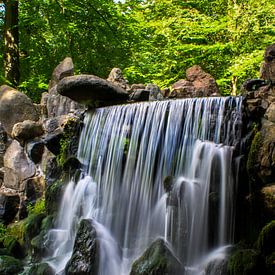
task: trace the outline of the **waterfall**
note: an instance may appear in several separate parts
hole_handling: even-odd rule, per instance
[[[181,274],[203,275],[206,269],[217,260],[224,261],[227,247],[232,243],[234,224],[234,195],[236,187],[233,172],[233,154],[241,134],[241,109],[242,99],[238,97],[217,97],[138,103],[97,109],[87,114],[84,121],[84,128],[81,134],[78,155],[86,175],[77,184],[72,182],[67,185],[60,209],[57,227],[48,233],[54,252],[49,262],[55,269],[57,274],[62,274],[66,264],[71,256],[78,222],[83,218],[93,218],[100,240],[100,254],[99,275],[129,275],[131,265],[157,237],[162,236],[170,243],[175,254],[185,267]],[[164,188],[163,182],[170,178],[170,186]],[[208,274],[223,274],[218,272]]]

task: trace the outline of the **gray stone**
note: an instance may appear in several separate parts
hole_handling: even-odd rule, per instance
[[[130,100],[137,101],[148,101],[149,99],[150,91],[149,91],[145,89],[137,89],[133,91],[130,95]]]
[[[128,81],[125,79],[121,70],[122,69],[117,68],[113,68],[110,73],[107,79],[109,81],[125,90],[129,90],[130,88]]]
[[[6,85],[0,86],[0,121],[6,132],[10,135],[12,131],[13,126],[17,123],[26,120],[31,120],[36,121],[40,118],[36,108],[32,102],[27,96],[20,92]]]
[[[26,140],[27,141],[33,139],[42,135],[43,135],[44,131],[42,124],[39,122],[37,122],[29,120],[25,120],[25,121],[17,123],[13,126],[12,132],[11,135],[12,137],[20,142],[20,144],[24,144]]]
[[[78,75],[76,76],[66,77],[59,82],[57,86],[57,92],[61,95],[68,97],[73,100],[79,103],[92,107],[102,106],[107,105],[111,105],[117,103],[122,103],[126,101],[129,97],[127,92],[121,88],[115,85],[108,81],[92,75]]]
[[[19,190],[20,186],[20,183],[18,175],[14,170],[10,168],[5,167],[3,168],[4,172],[3,184],[5,188],[7,188],[15,190]]]
[[[146,87],[146,91],[147,89],[150,93],[149,98],[150,101],[158,100],[162,100],[163,98],[163,96],[162,96],[160,88],[157,85],[153,84],[148,84]]]
[[[34,175],[36,171],[34,163],[30,160],[24,151],[24,148],[20,145],[18,141],[14,140],[13,141],[9,147],[8,147],[4,156],[4,166],[11,169],[16,172],[16,173],[18,177],[19,181],[22,181],[33,176]],[[4,179],[4,184],[6,184],[5,181]]]
[[[26,148],[27,153],[29,158],[36,164],[40,162],[42,158],[44,151],[44,142],[41,140],[34,140],[29,142],[28,141]]]
[[[66,275],[78,275],[80,274],[85,275],[98,275],[99,253],[99,243],[97,239],[97,234],[95,229],[92,223],[92,220],[85,219],[80,222],[78,231],[76,237],[72,256],[68,263],[66,267]]]
[[[57,84],[59,81],[65,77],[74,75],[74,65],[72,59],[73,58],[67,57],[61,62],[60,62],[54,70],[52,76],[52,78],[50,84],[50,88]]]
[[[265,114],[266,119],[267,119],[272,122],[275,123],[275,104],[274,102],[270,104]]]
[[[132,266],[131,270],[130,275],[147,275],[154,274],[161,275],[180,274],[181,268],[182,268],[181,264],[178,259],[174,256],[172,252],[167,245],[167,243],[162,239],[158,239],[151,244],[151,245],[144,253],[140,258],[136,260]]]

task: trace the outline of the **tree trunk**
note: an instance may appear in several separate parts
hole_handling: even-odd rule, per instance
[[[4,66],[5,78],[13,84],[16,85],[19,83],[19,76],[20,78],[19,71],[19,29],[18,25],[19,21],[18,12],[18,0],[4,0],[5,7],[5,11],[4,32]]]

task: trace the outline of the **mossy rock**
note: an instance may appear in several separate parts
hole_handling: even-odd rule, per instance
[[[4,255],[13,256],[11,255],[10,255],[9,251],[5,248],[0,248],[0,255]]]
[[[53,275],[55,274],[53,270],[49,265],[50,264],[44,263],[38,263],[40,264],[35,264],[31,266],[28,270],[23,273],[25,275]]]
[[[273,220],[265,226],[263,228],[260,233],[256,244],[258,249],[262,252],[263,255],[269,255],[275,252],[275,220]]]
[[[49,215],[56,214],[58,210],[60,202],[61,201],[64,187],[64,185],[62,181],[57,181],[52,184],[46,189],[45,198],[45,208],[47,215]]]
[[[23,265],[21,261],[10,256],[0,256],[0,274],[3,275],[12,275],[19,274],[23,269]]]
[[[228,263],[228,274],[231,275],[253,275],[266,274],[266,269],[265,265],[264,260],[260,254],[261,253],[252,249],[241,249],[236,251],[231,255],[231,256]]]
[[[41,225],[41,231],[47,231],[55,226],[54,225],[56,219],[56,215],[54,213],[53,215],[49,215],[44,218]]]
[[[6,236],[4,239],[4,247],[8,252],[7,256],[8,255],[11,255],[16,258],[20,259],[24,258],[25,255],[23,247],[20,244],[14,237],[10,236]]]
[[[28,217],[25,221],[25,227],[24,238],[27,244],[30,244],[31,240],[40,233],[42,221],[45,217],[45,214],[43,213],[39,213],[41,214],[33,214]]]
[[[155,241],[151,245],[144,253],[140,258],[135,261],[132,267],[130,275],[163,275],[178,274],[182,268],[180,263],[168,247],[166,243],[163,239],[158,239]]]
[[[13,236],[21,245],[21,247],[24,243],[24,238],[25,226],[25,222],[23,219],[22,221],[14,223],[9,225],[7,229],[7,235]]]
[[[275,274],[275,253],[274,251],[271,255],[266,258],[266,264],[269,274]]]

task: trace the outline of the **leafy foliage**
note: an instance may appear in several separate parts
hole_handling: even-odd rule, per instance
[[[42,93],[47,89],[47,85],[54,67],[67,56],[71,56],[74,61],[77,73],[91,73],[105,78],[113,67],[121,67],[130,83],[155,83],[165,88],[186,75],[184,70],[195,64],[199,64],[217,79],[223,93],[228,94],[231,88],[233,79],[239,85],[247,78],[257,77],[264,50],[266,46],[274,42],[275,30],[275,4],[269,0],[151,0],[128,0],[121,2],[110,0],[77,0],[73,1],[65,0],[34,0],[30,1],[20,1],[20,39],[21,83],[19,88],[38,102]],[[0,28],[3,29],[3,18],[4,12],[3,7],[0,11]],[[4,82],[1,63],[0,82]],[[0,44],[0,59],[3,52],[3,45]]]

